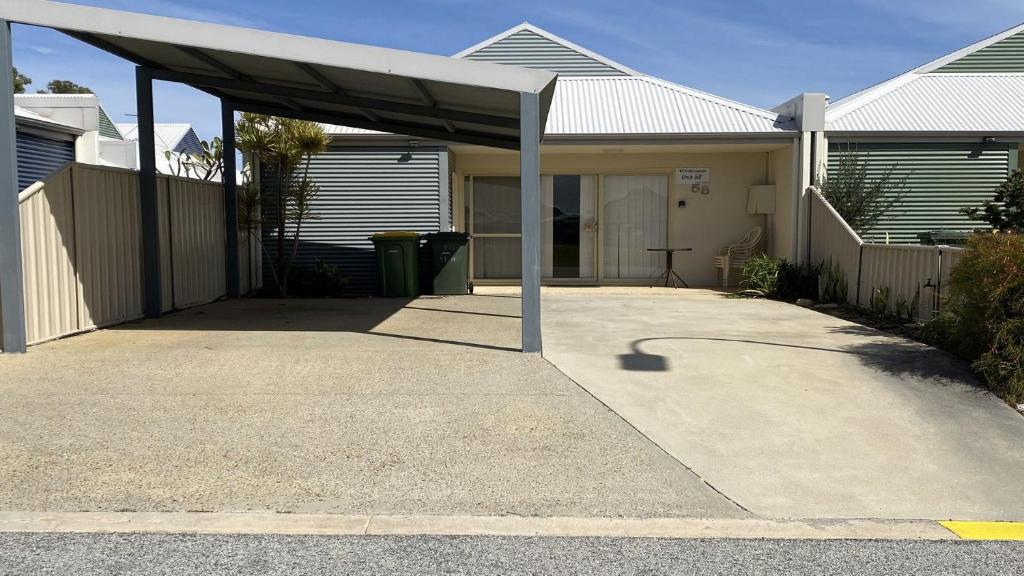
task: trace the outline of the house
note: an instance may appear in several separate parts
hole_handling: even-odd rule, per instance
[[[163,174],[186,176],[186,171],[181,162],[181,156],[198,156],[203,154],[203,149],[199,138],[190,123],[158,123],[154,125],[157,171]],[[115,125],[128,141],[138,142],[138,123],[119,123]],[[167,152],[171,152],[171,158],[167,157]]]
[[[16,149],[18,170],[17,185],[19,190],[23,190],[38,180],[42,180],[61,167],[75,159],[76,140],[86,132],[79,128],[57,122],[19,106],[15,106]]]
[[[829,104],[826,114],[826,133],[821,142],[821,157],[834,167],[842,150],[853,150],[861,154],[876,175],[892,168],[896,177],[907,177],[908,189],[903,204],[884,217],[875,228],[863,236],[870,242],[919,243],[918,234],[931,231],[966,232],[983,226],[959,213],[961,208],[978,206],[990,198],[1011,170],[1021,167],[1021,144],[1024,140],[1024,24],[922,65],[906,73]]]
[[[19,185],[22,189],[33,182],[42,179],[67,162],[76,161],[84,163],[133,169],[138,167],[136,146],[124,138],[93,94],[16,94],[14,98],[18,112],[16,116],[19,171]]]
[[[809,183],[804,142],[815,124],[823,124],[825,95],[802,95],[781,112],[760,109],[643,74],[525,22],[461,52],[454,57],[551,70],[559,73],[541,150],[542,194],[542,277],[549,284],[647,284],[665,268],[665,255],[651,249],[690,249],[675,256],[675,270],[692,286],[717,284],[714,256],[757,226],[766,231],[765,251],[792,259],[801,250],[797,223],[800,193]],[[471,233],[471,277],[475,283],[513,283],[520,277],[520,206],[518,153],[488,147],[422,139],[331,125],[332,147],[312,160],[311,172],[322,189],[314,207],[317,217],[304,225],[297,262],[308,265],[319,259],[340,266],[359,290],[371,290],[376,280],[370,233],[386,230],[457,230]],[[422,103],[431,104],[430,94],[423,94]],[[273,259],[274,242],[265,243]]]

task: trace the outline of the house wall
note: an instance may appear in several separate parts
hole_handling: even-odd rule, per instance
[[[423,233],[438,231],[447,222],[441,211],[447,212],[447,184],[443,172],[448,151],[444,148],[428,147],[352,147],[335,146],[314,157],[310,166],[310,175],[321,188],[312,208],[315,217],[303,224],[295,266],[312,267],[318,259],[341,268],[343,274],[349,277],[353,293],[374,293],[379,288],[373,245],[369,238],[373,233],[385,231],[413,231]],[[276,237],[271,230],[265,228],[263,242],[267,252],[264,262],[264,286],[274,287],[273,266],[277,248]],[[276,201],[272,190],[263,200],[264,221],[274,223]],[[261,176],[270,189],[274,179],[264,172]],[[288,226],[288,238],[292,236],[293,226]]]
[[[772,151],[771,156],[772,166],[776,188],[776,211],[772,220],[772,240],[770,250],[772,256],[793,261],[796,256],[793,252],[795,225],[795,216],[792,211],[793,199],[797,192],[795,188],[796,184],[793,177],[794,155],[792,146]]]
[[[865,241],[882,243],[919,244],[918,233],[939,230],[965,232],[984,227],[983,223],[971,220],[959,212],[963,207],[975,207],[992,198],[997,187],[1002,184],[1018,162],[1013,159],[1018,149],[1018,144],[969,142],[927,143],[865,142],[846,143],[833,136],[829,146],[829,172],[835,169],[842,151],[851,150],[861,155],[868,164],[869,176],[878,177],[892,169],[895,178],[907,178],[907,189],[901,204],[880,220],[875,228],[862,234]]]
[[[791,183],[791,167],[777,158],[774,166],[768,152],[646,153],[556,153],[542,151],[541,174],[640,174],[661,173],[670,178],[668,217],[668,245],[672,247],[693,247],[693,252],[677,255],[674,267],[691,286],[714,286],[717,282],[712,259],[721,249],[738,240],[754,226],[764,225],[764,216],[747,214],[748,189],[751,185],[768,183],[772,175],[781,184]],[[480,153],[458,152],[457,161],[460,175],[518,176],[518,156],[510,153]],[[711,193],[707,195],[695,194],[675,183],[674,170],[685,167],[710,169]],[[789,211],[789,204],[779,204],[776,209],[782,212]],[[782,213],[781,218],[784,222],[792,222],[791,216]],[[680,200],[686,200],[686,207],[677,207]],[[774,245],[781,245],[777,237]]]

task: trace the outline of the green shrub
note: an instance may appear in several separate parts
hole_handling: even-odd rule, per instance
[[[949,297],[945,303],[944,314],[927,323],[924,333],[929,340],[973,362],[976,369],[984,376],[989,387],[1011,402],[1024,401],[1024,305],[1024,235],[978,233],[972,235],[962,258],[951,272]]]
[[[295,269],[291,283],[290,296],[313,298],[328,298],[345,296],[350,279],[342,273],[340,267],[329,264],[318,259],[313,267]]]
[[[839,263],[833,261],[830,257],[827,261],[823,262],[820,267],[820,291],[822,302],[839,303],[846,303],[848,300],[848,284],[846,276]]]
[[[742,279],[739,286],[744,289],[757,291],[767,297],[774,297],[776,293],[779,271],[784,261],[764,255],[758,255],[749,260],[742,270]]]
[[[776,297],[781,300],[792,301],[802,298],[817,300],[819,296],[818,285],[821,265],[794,264],[784,260],[780,263],[776,291]]]

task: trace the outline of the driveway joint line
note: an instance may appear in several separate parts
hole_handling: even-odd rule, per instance
[[[759,517],[759,515],[741,504],[729,496],[712,484],[687,464],[676,457],[642,431],[607,404],[600,398],[587,389],[574,379],[548,358],[544,357],[544,361],[551,365],[552,367],[571,381],[581,390],[603,406],[638,434],[656,447],[664,454],[680,465],[713,491],[721,496],[730,503],[746,513]]]

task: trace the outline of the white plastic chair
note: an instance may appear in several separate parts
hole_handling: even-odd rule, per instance
[[[747,233],[742,240],[720,251],[719,255],[714,257],[714,267],[722,271],[722,287],[729,287],[729,275],[732,268],[743,268],[752,257],[757,254],[757,250],[762,236],[762,227],[756,226]]]

